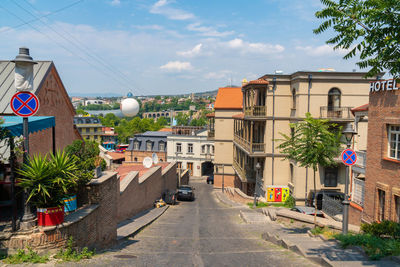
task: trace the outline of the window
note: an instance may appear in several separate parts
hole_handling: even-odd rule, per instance
[[[94,128],[94,129],[95,134],[98,130],[98,128]]]
[[[188,153],[193,153],[193,144],[189,143],[188,146]]]
[[[182,162],[177,162],[177,168],[180,169],[182,168]]]
[[[147,151],[151,151],[152,149],[152,142],[150,141],[149,140],[146,144],[146,149]]]
[[[88,128],[86,128],[86,133],[90,133],[90,129]]]
[[[187,168],[190,172],[190,176],[191,175],[193,174],[193,162],[187,162]]]
[[[137,162],[137,157],[136,158],[135,156],[134,161]]]
[[[214,147],[215,146],[211,145],[211,153],[214,154]]]
[[[202,145],[201,149],[201,153],[203,153],[204,155],[205,151],[205,145]]]
[[[341,106],[341,93],[339,89],[337,88],[332,88],[328,93],[328,111],[332,111]]]
[[[96,135],[94,135],[94,139],[97,139],[99,137]]]
[[[207,145],[207,154],[211,153],[210,152],[210,145]]]
[[[395,216],[394,221],[398,223],[400,223],[400,197],[396,195],[394,196],[395,206]]]
[[[134,150],[139,150],[139,141],[135,141],[134,144]]]
[[[176,152],[181,153],[182,152],[181,143],[177,143],[176,146]]]
[[[395,125],[391,125],[389,126],[388,137],[388,146],[389,144],[388,152],[388,156],[391,158],[395,159],[400,160],[400,126]]]
[[[295,109],[296,109],[296,90],[294,87],[292,90],[292,108]]]
[[[335,187],[337,186],[337,182],[338,168],[325,168],[325,176],[324,185],[327,187]]]
[[[383,221],[385,218],[385,191],[378,189],[378,205],[379,203],[378,210],[378,221]]]
[[[159,145],[159,151],[164,151],[165,149],[165,143],[164,142],[160,142]]]

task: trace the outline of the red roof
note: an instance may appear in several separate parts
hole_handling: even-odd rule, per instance
[[[236,114],[232,116],[232,118],[237,119],[244,119],[244,113],[238,113],[240,114]]]
[[[214,109],[242,109],[243,102],[243,98],[242,89],[239,87],[225,87],[223,88],[219,88],[214,107]]]
[[[268,81],[260,78],[260,79],[249,81],[251,82],[246,83],[243,87],[244,87],[248,85],[252,85],[256,84],[263,85],[268,85],[269,83]]]
[[[353,114],[353,116],[355,112],[364,111],[368,111],[368,107],[369,105],[368,103],[361,106],[357,107],[351,109],[351,111]]]
[[[125,159],[125,157],[124,153],[114,152],[107,152],[107,154],[111,156],[113,160],[116,160]]]
[[[120,176],[120,180],[122,181],[131,171],[137,171],[139,172],[139,176],[141,176],[149,170],[149,169],[144,167],[142,163],[135,163],[131,164],[125,164],[119,167],[115,170]],[[153,164],[152,167],[161,166],[162,168],[163,169],[167,167],[170,163],[166,162],[161,162],[163,163]]]
[[[160,132],[172,132],[172,128],[163,128],[158,131]]]

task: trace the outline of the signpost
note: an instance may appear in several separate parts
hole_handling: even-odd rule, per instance
[[[357,159],[357,155],[355,151],[351,149],[346,149],[342,152],[341,157],[342,161],[345,165],[350,166],[354,165],[356,163]]]

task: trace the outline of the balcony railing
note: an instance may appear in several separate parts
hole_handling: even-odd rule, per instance
[[[208,133],[208,137],[213,138],[211,137],[215,137],[215,130],[209,130]]]
[[[233,166],[236,171],[240,177],[242,181],[247,182],[255,182],[256,178],[256,171],[246,167],[243,168],[236,160],[233,160]]]
[[[355,164],[356,165],[362,168],[365,168],[366,164],[366,151],[356,151],[357,156],[357,160]]]
[[[320,116],[321,118],[336,119],[351,119],[352,117],[351,108],[353,107],[337,107],[324,106],[320,107]]]
[[[244,148],[247,151],[252,154],[255,153],[265,153],[265,143],[252,143],[252,144],[247,140],[235,134],[234,137],[234,141]]]
[[[249,107],[245,107],[244,111],[245,115],[246,116],[261,117],[265,117],[266,115],[266,106],[251,106]]]
[[[353,178],[353,188],[352,197],[352,201],[362,206],[363,206],[364,201],[365,187],[365,181],[357,178]]]

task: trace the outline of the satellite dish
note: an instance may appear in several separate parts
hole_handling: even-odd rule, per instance
[[[153,163],[152,158],[148,157],[145,157],[143,160],[143,165],[145,168],[149,168],[151,167]]]
[[[157,164],[159,161],[158,157],[156,153],[153,153],[152,156],[152,160],[154,164]]]

